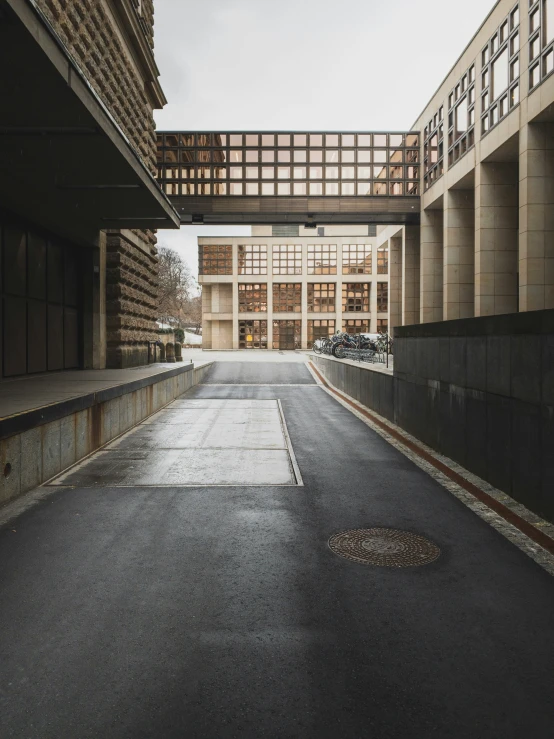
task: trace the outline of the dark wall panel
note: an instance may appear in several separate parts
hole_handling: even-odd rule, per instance
[[[63,339],[63,307],[56,305],[48,305],[48,370],[59,370],[64,368],[64,363],[63,348],[64,344]]]
[[[27,275],[28,297],[42,300],[46,300],[46,255],[47,247],[46,240],[42,237],[30,232],[28,236],[27,255]]]
[[[47,370],[47,314],[44,303],[40,301],[29,300],[27,308],[28,313],[27,318],[27,349],[28,360],[27,369],[28,373],[43,372]]]
[[[3,347],[3,374],[8,377],[26,373],[26,365],[27,361],[26,352],[26,298],[5,296],[3,302],[3,332],[4,336]]]
[[[24,230],[14,227],[7,227],[4,231],[3,266],[3,291],[8,294],[26,296],[26,234]]]
[[[79,343],[78,320],[78,314],[76,309],[66,307],[64,313],[64,366],[66,369],[77,368],[79,365]]]

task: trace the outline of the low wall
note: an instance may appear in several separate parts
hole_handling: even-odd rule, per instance
[[[395,329],[394,376],[388,376],[365,367],[359,368],[322,357],[315,357],[316,364],[334,385],[401,427],[430,446],[491,483],[545,518],[554,521],[554,310],[549,310],[400,327]]]
[[[202,381],[212,362],[197,368],[192,365],[180,366],[167,372],[109,388],[2,420],[0,424],[0,505],[50,479],[142,421]]]

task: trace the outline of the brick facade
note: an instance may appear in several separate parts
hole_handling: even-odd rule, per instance
[[[153,57],[153,34],[154,8],[152,0],[37,0],[37,4],[149,170],[156,174],[156,139],[153,109],[161,107],[164,102]],[[157,278],[158,264],[155,232],[134,230],[107,233],[106,274],[106,307],[107,363],[108,367],[125,367],[146,363],[148,355],[147,342],[156,340],[157,294]]]

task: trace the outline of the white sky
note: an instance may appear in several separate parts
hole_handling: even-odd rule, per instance
[[[155,52],[168,105],[155,115],[158,130],[398,130],[409,129],[493,6],[492,0],[362,0],[155,0]],[[159,231],[159,243],[177,249],[197,274],[197,235],[244,235],[250,232],[248,227],[187,226],[178,231]]]

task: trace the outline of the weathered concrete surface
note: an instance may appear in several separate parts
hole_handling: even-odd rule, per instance
[[[186,398],[280,399],[306,487],[162,488],[62,489],[0,530],[0,710],[3,737],[207,738],[260,737],[419,739],[515,739],[550,736],[554,718],[552,691],[554,584],[542,569],[318,387],[222,387],[202,385],[187,394]],[[412,569],[381,569],[352,564],[331,554],[326,541],[339,530],[370,526],[396,527],[427,536],[441,548],[441,558],[428,566]]]

